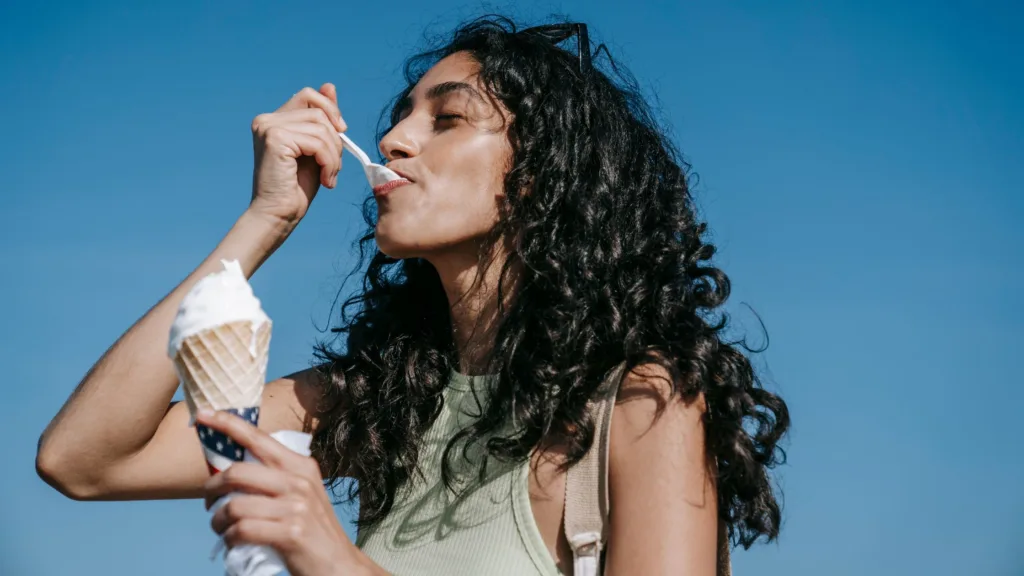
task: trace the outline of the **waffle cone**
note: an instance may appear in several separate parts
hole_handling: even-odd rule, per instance
[[[174,363],[184,388],[186,401],[193,417],[201,409],[218,410],[259,406],[265,381],[271,331],[271,322],[264,322],[257,325],[249,321],[240,321],[225,324],[197,333],[184,339],[174,359]]]

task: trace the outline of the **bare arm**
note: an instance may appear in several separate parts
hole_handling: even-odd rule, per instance
[[[706,466],[702,415],[705,409],[703,395],[688,404],[671,395],[670,375],[662,366],[647,363],[634,369],[623,382],[612,420],[609,475],[612,512],[605,574],[666,574],[715,575],[716,565],[718,517],[716,492],[713,479]],[[659,405],[665,408],[659,419],[654,417]]]
[[[188,412],[184,404],[168,407],[179,382],[166,351],[169,331],[180,301],[198,279],[221,268],[220,259],[238,259],[245,273],[250,276],[287,234],[268,218],[246,211],[215,250],[193,273],[138,321],[95,364],[41,436],[36,467],[45,480],[72,498],[167,497],[197,493],[208,473],[194,431],[187,426]],[[276,404],[296,404],[290,379],[275,383],[265,411],[273,422],[286,429],[302,424],[302,414],[289,422]]]
[[[94,365],[41,436],[35,465],[41,477],[66,495],[78,499],[164,498],[198,496],[208,475],[194,430],[187,426],[188,414],[184,405],[169,405],[179,381],[166,351],[170,327],[182,299],[199,279],[221,268],[220,259],[237,259],[247,277],[252,275],[288,236],[304,215],[321,184],[332,187],[340,164],[341,145],[336,132],[344,129],[332,85],[325,85],[320,92],[305,88],[274,113],[260,115],[253,123],[255,160],[252,203],[208,257],[189,276],[134,324]],[[260,425],[269,429],[312,427],[309,414],[316,401],[312,376],[309,372],[272,382],[264,392]]]

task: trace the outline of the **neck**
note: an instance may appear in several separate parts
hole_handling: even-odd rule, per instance
[[[490,258],[480,263],[476,250],[464,252],[461,256],[452,256],[430,260],[437,270],[448,300],[454,341],[458,355],[457,370],[463,374],[476,375],[487,373],[489,356],[493,349],[496,333],[501,320],[498,302],[498,285],[505,256]],[[503,297],[505,306],[510,304],[515,282],[506,278]],[[518,275],[512,274],[512,280]]]

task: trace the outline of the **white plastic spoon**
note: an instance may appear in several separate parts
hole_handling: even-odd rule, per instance
[[[404,180],[404,178],[388,168],[379,164],[373,163],[365,152],[361,149],[348,137],[343,133],[338,133],[342,141],[344,148],[348,149],[360,162],[363,166],[365,174],[370,184],[371,188],[375,189],[382,185],[395,180]]]

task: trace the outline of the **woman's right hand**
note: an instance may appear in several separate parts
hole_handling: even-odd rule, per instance
[[[348,129],[338,109],[336,89],[333,84],[326,83],[318,91],[307,87],[297,93],[275,112],[260,114],[252,123],[255,156],[252,198],[250,209],[293,226],[303,217],[321,185],[334,188],[341,165],[342,145],[337,133]]]

